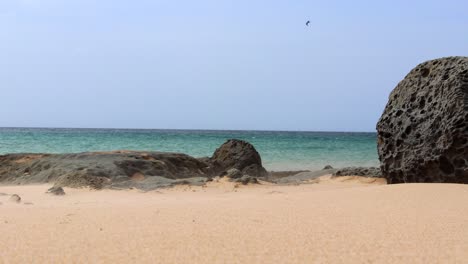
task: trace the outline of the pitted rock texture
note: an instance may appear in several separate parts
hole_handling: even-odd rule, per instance
[[[468,57],[448,57],[425,62],[417,66],[404,78],[390,94],[388,103],[377,125],[378,137],[378,151],[382,172],[388,183],[429,182],[468,183]]]

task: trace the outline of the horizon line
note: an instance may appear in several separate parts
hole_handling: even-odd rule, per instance
[[[97,130],[101,129],[102,130],[106,129],[125,130],[154,130],[169,131],[173,130],[188,131],[216,131],[239,132],[308,132],[329,133],[377,133],[377,131],[340,131],[318,130],[313,131],[311,130],[280,130],[258,129],[205,129],[183,128],[129,128],[107,127],[39,127],[41,126],[33,127],[19,127],[13,126],[11,127],[0,127],[0,129],[93,129]]]

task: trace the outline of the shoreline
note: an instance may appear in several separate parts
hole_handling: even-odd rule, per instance
[[[268,171],[263,167],[260,155],[250,143],[242,140],[230,139],[216,149],[211,157],[196,158],[182,153],[138,151],[127,150],[54,154],[41,153],[29,154],[16,154],[0,155],[0,183],[22,184],[39,183],[53,183],[58,187],[90,187],[98,189],[107,188],[127,189],[134,188],[148,190],[180,184],[203,185],[209,182],[215,177],[227,176],[234,181],[246,183],[254,183],[260,180],[285,184],[296,184],[319,177],[326,174],[335,174],[339,176],[353,175],[375,177],[381,177],[380,169],[371,167],[341,168],[335,169],[328,165],[323,169],[315,171],[304,170],[292,171]]]

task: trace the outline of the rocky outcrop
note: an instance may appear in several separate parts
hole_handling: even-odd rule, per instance
[[[220,146],[209,160],[213,167],[215,174],[224,174],[228,169],[233,168],[237,169],[244,175],[260,177],[266,176],[267,172],[262,165],[261,157],[254,147],[254,146],[247,142],[242,140],[231,139]]]
[[[378,150],[382,172],[389,183],[428,182],[468,183],[468,57],[447,57],[422,63],[412,70],[397,86],[391,93],[384,111],[377,125],[378,137]]]
[[[346,167],[339,169],[333,173],[333,176],[354,176],[375,177],[382,177],[381,169],[376,167]]]
[[[12,154],[0,156],[0,182],[18,184],[43,183],[55,183],[55,187],[80,187],[87,186],[98,189],[107,187],[120,189],[125,188],[138,188],[148,190],[153,188],[166,187],[178,184],[187,184],[198,185],[203,184],[212,177],[221,175],[221,173],[231,170],[231,174],[239,170],[237,177],[240,178],[244,175],[257,176],[264,175],[267,171],[262,167],[260,156],[253,146],[245,141],[229,140],[218,149],[211,158],[202,158],[198,159],[184,154],[176,153],[125,151],[79,153],[71,154]]]
[[[123,179],[130,180],[136,175],[141,177],[158,176],[170,179],[181,179],[193,177],[211,177],[210,165],[197,159],[184,154],[152,152],[118,151],[112,152],[96,152],[69,154],[13,154],[0,156],[0,182],[6,182],[18,184],[54,182],[57,186],[77,187],[88,186],[99,189]]]

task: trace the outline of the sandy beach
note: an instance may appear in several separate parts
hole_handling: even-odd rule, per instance
[[[324,175],[318,184],[283,186],[266,184],[242,186],[221,179],[203,187],[182,186],[143,193],[136,190],[121,191],[105,190],[100,191],[65,188],[66,196],[55,196],[44,193],[50,185],[0,186],[0,249],[0,262],[5,263],[130,263],[380,263],[464,263],[468,257],[468,185],[444,184],[413,184],[385,185],[382,181],[356,177],[342,177],[334,179]],[[16,193],[23,199],[19,204],[9,201],[10,195]]]

